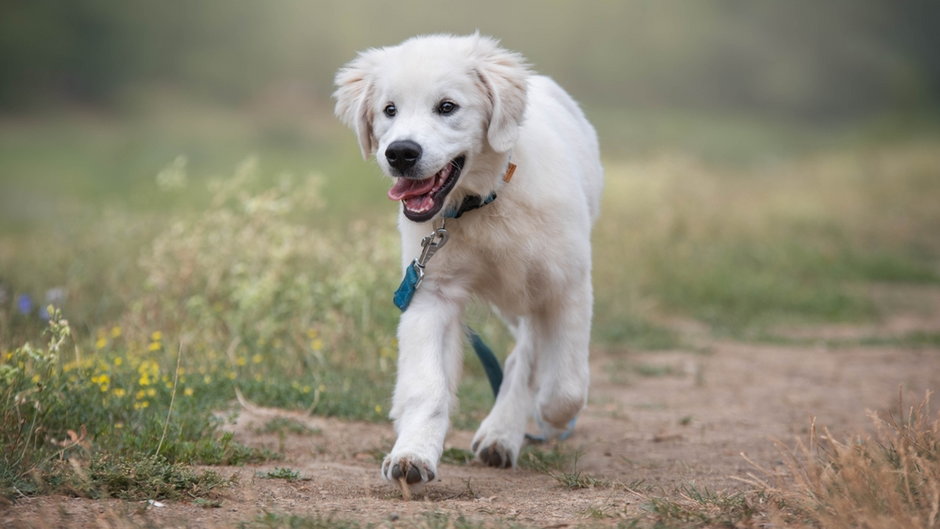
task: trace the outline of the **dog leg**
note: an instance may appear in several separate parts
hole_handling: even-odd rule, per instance
[[[530,325],[527,319],[523,319],[514,326],[516,345],[506,362],[504,378],[495,403],[491,411],[481,424],[473,439],[472,449],[479,459],[490,466],[505,468],[514,466],[524,441],[525,427],[532,410],[533,392],[531,387],[533,362],[533,341]]]
[[[592,293],[589,282],[584,289],[575,289],[565,302],[545,312],[537,318],[536,346],[538,351],[538,362],[535,373],[537,390],[536,405],[539,421],[547,437],[552,437],[564,432],[570,421],[575,418],[587,402],[589,382],[589,346],[592,311]]]
[[[435,297],[429,292],[423,292],[401,316],[398,333],[399,345],[398,371],[391,412],[398,436],[392,451],[384,460],[381,471],[384,478],[396,482],[404,481],[408,485],[422,484],[434,480],[449,422],[449,413],[454,398],[461,365],[462,333],[460,305]]]

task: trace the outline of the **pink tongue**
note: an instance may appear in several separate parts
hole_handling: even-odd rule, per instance
[[[387,193],[388,198],[395,201],[405,200],[425,195],[433,189],[436,178],[432,177],[421,180],[417,180],[399,177],[391,189]]]
[[[388,197],[392,200],[405,200],[427,194],[434,188],[434,176],[421,180],[414,180],[410,178],[395,178],[395,184],[388,191]]]

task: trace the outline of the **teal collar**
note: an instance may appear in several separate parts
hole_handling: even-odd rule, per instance
[[[493,202],[498,197],[495,190],[485,197],[478,195],[470,195],[466,196],[458,207],[449,209],[442,214],[442,217],[455,219],[467,212],[487,205]],[[509,183],[516,169],[516,165],[510,161],[502,178],[502,185]]]

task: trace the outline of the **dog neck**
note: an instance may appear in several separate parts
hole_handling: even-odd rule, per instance
[[[466,212],[483,207],[493,202],[497,197],[497,191],[504,185],[510,182],[517,166],[510,160],[504,173],[498,188],[485,197],[478,195],[467,195],[457,207],[451,208],[444,212],[442,216],[445,218],[458,218]]]

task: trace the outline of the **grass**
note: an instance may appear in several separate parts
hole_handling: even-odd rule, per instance
[[[474,453],[468,450],[455,447],[451,447],[444,450],[441,458],[441,462],[446,464],[461,465],[467,465],[475,458]]]
[[[925,529],[936,527],[940,518],[940,416],[931,405],[929,392],[920,403],[906,408],[900,396],[897,411],[885,417],[872,413],[873,433],[840,440],[827,430],[812,426],[808,443],[799,443],[794,447],[779,446],[786,471],[776,471],[755,466],[755,471],[742,480],[750,486],[748,490],[727,492],[713,491],[690,483],[664,495],[642,493],[644,514],[640,516],[629,514],[617,525],[624,528],[689,529],[720,527],[785,527],[799,529],[897,528]]]
[[[614,486],[611,482],[588,475],[577,468],[580,455],[579,451],[561,443],[553,442],[547,447],[536,445],[526,445],[518,458],[518,467],[525,469],[532,470],[549,475],[563,488],[571,490]]]
[[[272,470],[267,472],[259,472],[257,476],[268,479],[283,479],[289,481],[296,481],[300,479],[300,472],[284,467],[276,467]]]
[[[670,157],[634,164],[608,164],[604,211],[595,236],[597,284],[609,285],[597,299],[597,336],[617,339],[633,330],[643,341],[650,331],[637,323],[636,307],[645,307],[646,315],[681,314],[707,324],[713,332],[743,337],[773,325],[875,320],[879,311],[863,286],[878,283],[938,284],[936,240],[927,235],[940,224],[937,213],[928,208],[925,194],[937,193],[937,180],[929,178],[940,165],[929,143],[820,154],[805,160],[764,169],[711,167],[695,160]]]
[[[321,516],[301,516],[270,512],[260,515],[251,522],[240,524],[241,529],[366,529],[376,527],[406,527],[418,529],[483,529],[498,528],[523,529],[525,526],[510,522],[502,521],[491,523],[469,519],[461,515],[455,516],[445,513],[433,511],[428,511],[411,518],[400,520],[396,517],[382,524],[364,523]]]
[[[823,527],[836,529],[865,526],[872,527],[908,527],[912,529],[926,529],[940,524],[940,415],[931,407],[929,392],[920,403],[904,409],[903,397],[899,396],[898,409],[887,417],[871,414],[874,434],[839,440],[824,428],[822,434],[813,425],[809,444],[801,444],[786,453],[789,483],[783,487],[766,486],[778,499],[778,509],[772,513],[776,518],[795,527]]]
[[[295,419],[284,417],[275,417],[266,422],[263,426],[257,429],[257,433],[277,434],[282,436],[287,434],[302,435],[319,435],[323,432],[318,428],[312,428]]]
[[[171,113],[156,120],[138,119],[123,123],[72,116],[55,122],[0,123],[0,170],[4,175],[0,207],[0,495],[13,498],[77,486],[55,478],[64,462],[90,480],[87,490],[118,490],[90,478],[95,462],[140,462],[138,471],[175,483],[163,466],[202,464],[229,465],[278,459],[277,453],[245,447],[223,429],[238,390],[252,402],[348,419],[386,421],[396,362],[395,312],[388,299],[399,279],[394,213],[375,168],[359,160],[354,142],[327,129],[266,136],[233,117],[209,113],[193,118]],[[672,349],[686,346],[685,331],[673,321],[691,321],[713,334],[759,339],[785,324],[877,321],[879,308],[866,291],[873,284],[938,285],[938,141],[927,135],[901,141],[838,146],[821,152],[800,146],[791,157],[770,160],[756,143],[743,161],[723,154],[735,141],[722,141],[713,156],[701,151],[694,158],[652,148],[632,160],[609,160],[602,216],[595,230],[595,341],[615,349]],[[469,354],[454,426],[473,430],[494,399],[482,372]],[[523,452],[519,464],[582,483],[567,453],[537,447]],[[475,306],[470,321],[503,355],[512,342],[493,315]],[[895,338],[905,345],[935,347],[938,338],[930,332]],[[268,424],[271,433],[315,434],[291,423]],[[636,375],[669,375],[659,367],[638,365]],[[202,491],[198,480],[176,490]],[[235,163],[253,150],[262,156]],[[873,336],[866,344],[896,339]],[[466,454],[452,453],[458,465]]]

